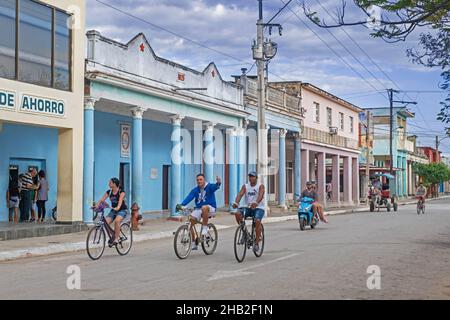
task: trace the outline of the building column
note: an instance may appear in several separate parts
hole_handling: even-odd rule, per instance
[[[278,203],[280,207],[285,209],[287,208],[286,203],[286,138],[287,130],[281,129],[279,132],[279,168],[278,173],[279,177],[278,190]]]
[[[172,127],[171,142],[172,140],[171,164],[170,182],[171,186],[170,191],[170,213],[172,218],[180,215],[176,211],[176,205],[182,202],[182,197],[181,192],[182,186],[181,169],[182,161],[181,150],[182,152],[181,139],[181,122],[184,118],[180,115],[176,115],[171,117]]]
[[[246,149],[247,151],[246,131],[246,127],[244,126],[240,128],[239,127],[237,140],[238,144],[238,179],[238,188],[240,188],[245,182],[246,184],[247,168],[247,154]]]
[[[307,148],[306,150],[301,150],[301,191],[306,189],[306,182],[310,180],[309,172],[309,166],[310,162],[309,161],[309,156],[310,152]],[[299,196],[301,193],[300,191]]]
[[[406,198],[408,195],[408,178],[407,169],[408,171],[407,159],[406,157],[403,157],[403,193]]]
[[[133,119],[132,138],[132,169],[132,190],[131,203],[138,203],[141,207],[142,203],[142,193],[143,161],[142,130],[143,114],[145,111],[145,109],[141,107],[136,107],[131,110]]]
[[[214,140],[213,136],[214,124],[212,123],[207,123],[204,138],[205,143],[204,156],[204,161],[205,165],[204,172],[206,181],[209,183],[214,181]]]
[[[317,180],[316,173],[316,152],[312,151],[310,151],[309,160],[309,179],[313,181],[315,181]]]
[[[351,170],[352,162],[350,157],[346,156],[347,157],[343,157],[343,196],[344,196],[343,200],[345,204],[350,205],[352,204],[352,185]]]
[[[359,189],[360,191],[359,184],[359,163],[358,158],[352,158],[352,194],[353,204],[355,205],[359,205]]]
[[[232,210],[232,205],[235,200],[237,194],[237,190],[238,176],[236,144],[237,144],[237,133],[236,128],[228,129],[227,133],[228,143],[227,142],[228,149],[229,181],[228,189],[229,191],[229,209]]]
[[[333,155],[332,158],[332,200],[335,205],[340,206],[340,156],[338,155]]]
[[[88,224],[93,223],[93,214],[91,208],[95,200],[94,197],[94,125],[94,107],[97,100],[91,97],[85,97],[84,102],[84,149],[83,172],[83,222]]]
[[[325,207],[327,205],[326,200],[326,195],[325,197],[326,191],[326,154],[323,152],[319,152],[321,153],[317,153],[317,190],[319,201],[320,202],[324,204]]]
[[[295,133],[294,136],[294,190],[294,199],[300,195],[302,191],[301,189],[302,187],[301,173],[302,159],[301,140],[301,136],[299,133]]]

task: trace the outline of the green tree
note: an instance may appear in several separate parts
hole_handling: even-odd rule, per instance
[[[439,84],[440,88],[448,93],[447,98],[441,102],[442,108],[436,118],[449,126],[450,122],[450,0],[353,0],[354,5],[362,12],[362,19],[347,22],[345,15],[348,7],[346,1],[342,0],[340,7],[336,11],[336,16],[331,24],[319,16],[318,12],[311,10],[303,0],[303,8],[306,15],[312,22],[321,27],[332,28],[347,26],[362,25],[370,29],[370,34],[374,37],[381,38],[388,42],[394,42],[403,41],[418,28],[425,31],[419,35],[419,48],[411,48],[407,50],[407,56],[411,58],[412,62],[431,68],[440,68],[443,81]],[[447,133],[450,134],[450,127],[446,127]]]
[[[418,164],[414,166],[414,172],[423,178],[425,184],[429,186],[430,185],[434,186],[435,193],[437,194],[438,186],[441,182],[450,181],[450,170],[445,163],[439,162],[441,163],[422,164]]]

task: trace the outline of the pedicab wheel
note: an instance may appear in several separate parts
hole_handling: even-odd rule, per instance
[[[422,204],[422,214],[425,214],[425,206],[426,205]]]
[[[98,260],[103,254],[105,249],[106,241],[106,236],[105,232],[103,228],[99,226],[96,226],[89,231],[86,242],[86,250],[88,255],[90,259],[94,260]]]
[[[132,229],[129,223],[128,222],[122,224],[120,230],[119,243],[115,246],[118,253],[123,256],[129,253],[131,249],[133,241],[133,238]]]
[[[386,208],[389,213],[391,210],[391,204],[388,202],[387,201]]]
[[[183,225],[178,228],[175,234],[174,239],[174,249],[176,256],[180,259],[186,259],[189,255],[191,253],[192,247],[191,248],[192,241],[190,231],[187,225]]]
[[[217,245],[218,237],[218,233],[216,228],[214,224],[210,223],[208,225],[208,233],[205,237],[201,244],[203,252],[207,255],[212,255],[216,249]]]
[[[375,208],[375,206],[373,202],[371,202],[370,205],[370,212],[374,212]]]
[[[305,230],[306,224],[306,219],[302,217],[301,217],[299,221],[300,230],[303,231]]]
[[[235,233],[234,242],[234,252],[236,260],[240,263],[245,259],[247,247],[247,239],[245,238],[245,234],[242,226],[238,226]]]
[[[256,251],[253,250],[254,255],[257,257],[261,257],[263,253],[264,249],[265,240],[264,227],[262,223],[261,224],[261,236],[259,249],[260,250]],[[255,230],[254,235],[255,235],[253,241],[254,239],[253,243],[257,242],[256,241],[256,232]]]
[[[398,209],[398,204],[396,202],[393,204],[393,208],[396,213]]]

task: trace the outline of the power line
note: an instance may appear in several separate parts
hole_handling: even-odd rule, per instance
[[[117,7],[100,0],[93,0],[101,4],[122,14],[137,20],[154,28],[161,30],[174,36],[187,41],[196,45],[200,47],[211,51],[226,57],[239,62],[244,65],[253,66],[253,64],[224,52],[214,48],[208,46],[200,42],[187,37],[170,30],[169,29],[156,24],[137,16],[123,10]],[[286,80],[284,78],[274,73],[269,71],[270,74],[282,80]]]
[[[400,89],[398,85],[396,84],[394,80],[391,79],[389,75],[385,73],[385,71],[381,68],[379,66],[370,56],[353,38],[345,29],[346,28],[342,28],[342,30],[352,42],[355,46],[357,46],[360,50],[375,67],[390,81],[399,89]],[[325,11],[329,16],[333,18],[333,16],[328,10],[319,0],[315,0]],[[371,72],[369,73],[373,76]],[[336,22],[338,22],[337,19]]]
[[[362,76],[360,72],[355,69],[344,59],[315,31],[305,22],[301,19],[299,15],[289,6],[287,8],[291,11],[302,24],[307,28],[323,43],[327,46],[329,50],[333,52],[333,54],[355,73],[372,88],[385,98],[387,97],[379,90]],[[284,4],[286,3],[282,0],[279,0]]]

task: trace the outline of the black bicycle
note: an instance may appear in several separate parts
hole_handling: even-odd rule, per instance
[[[256,244],[256,219],[254,215],[251,218],[252,221],[251,226],[251,233],[248,229],[246,222],[249,218],[243,219],[237,228],[235,233],[234,242],[234,252],[236,260],[240,263],[244,261],[246,254],[247,249],[254,249],[254,245]],[[261,222],[261,235],[259,249],[258,251],[252,250],[256,257],[261,257],[263,253],[264,249],[265,238],[264,231],[264,227]]]
[[[129,222],[127,221],[122,222],[120,228],[120,235],[117,244],[113,244],[115,236],[115,231],[107,224],[104,214],[105,207],[99,209],[92,209],[94,210],[98,210],[101,215],[100,219],[90,231],[89,231],[86,242],[86,248],[88,256],[93,260],[98,260],[103,255],[106,245],[106,235],[108,235],[108,244],[109,248],[115,247],[119,255],[125,255],[129,253],[132,247],[133,239],[132,229]]]

